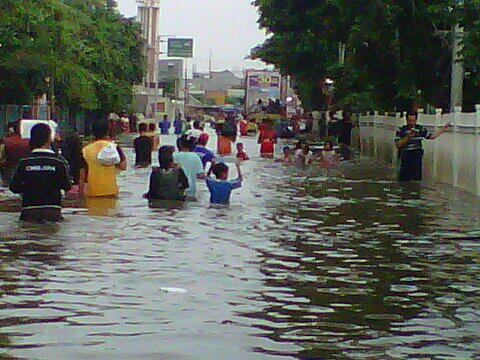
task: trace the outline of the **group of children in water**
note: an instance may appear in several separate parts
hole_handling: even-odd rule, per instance
[[[329,141],[325,143],[323,147],[312,147],[306,143],[299,141],[294,148],[287,146],[283,147],[282,152],[282,156],[275,161],[287,164],[304,165],[317,164],[321,167],[327,169],[335,168],[338,164],[340,159],[335,150],[333,142]]]

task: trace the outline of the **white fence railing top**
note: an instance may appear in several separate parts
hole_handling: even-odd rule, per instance
[[[436,114],[426,114],[421,111],[418,117],[418,123],[430,127],[438,127],[448,123],[455,125],[456,129],[461,128],[465,128],[467,132],[470,131],[475,130],[475,132],[480,132],[480,105],[476,105],[476,112],[464,113],[458,111],[451,113],[442,113],[441,109],[437,109]],[[394,126],[399,127],[405,124],[405,113],[387,114],[380,114],[377,112],[365,115],[360,115],[359,119],[361,123],[372,123],[376,126],[384,126],[389,127]]]

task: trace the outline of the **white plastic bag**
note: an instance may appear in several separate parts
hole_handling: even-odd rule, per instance
[[[115,144],[111,143],[107,145],[98,153],[97,158],[97,160],[104,165],[110,166],[115,165],[121,162],[121,159],[119,153]]]

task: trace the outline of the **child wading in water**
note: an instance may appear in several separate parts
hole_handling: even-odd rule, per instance
[[[335,167],[338,163],[339,160],[335,151],[333,147],[333,143],[329,141],[325,143],[325,146],[321,154],[321,163],[320,165],[325,168],[331,169]]]
[[[260,151],[261,157],[269,158],[273,158],[274,150],[274,145],[277,141],[277,135],[273,127],[272,121],[267,119],[264,122],[261,130],[259,135],[258,142],[260,145]]]
[[[237,159],[240,159],[245,161],[250,159],[248,155],[245,153],[244,148],[244,144],[239,142],[236,144],[237,152],[237,156],[236,154]]]
[[[150,178],[149,192],[144,196],[150,200],[158,199],[159,200],[168,200],[185,201],[185,191],[189,186],[188,179],[181,167],[174,163],[173,158],[174,146],[162,146],[159,150],[159,161],[160,167],[153,168]]]
[[[229,166],[223,163],[216,163],[212,165],[208,173],[207,180],[206,179],[207,186],[210,192],[210,202],[213,204],[230,204],[230,199],[231,191],[240,188],[242,185],[243,177],[240,166],[242,159],[237,159],[236,165],[238,173],[238,179],[228,181],[229,170]],[[216,179],[211,178],[210,175],[213,172],[216,178]]]
[[[289,164],[292,163],[293,159],[292,152],[289,146],[285,146],[282,150],[283,153],[281,157],[277,159],[276,158],[276,162],[281,162],[285,164]]]

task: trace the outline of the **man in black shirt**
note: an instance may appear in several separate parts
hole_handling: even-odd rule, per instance
[[[61,208],[61,190],[69,191],[72,185],[67,163],[61,156],[56,154],[51,148],[51,130],[48,125],[40,123],[34,126],[31,130],[30,147],[32,150],[30,155],[20,160],[11,180],[9,187],[12,192],[18,194],[22,194],[22,201],[21,220],[34,221],[62,221]]]
[[[135,158],[135,166],[140,167],[147,167],[151,165],[152,159],[153,140],[152,137],[146,135],[148,128],[146,123],[140,123],[139,128],[140,136],[134,140],[134,148],[136,157]]]

